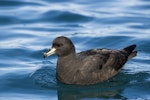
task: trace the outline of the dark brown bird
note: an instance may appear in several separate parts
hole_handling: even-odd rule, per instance
[[[70,39],[66,37],[62,36],[61,36],[54,39],[51,49],[47,52],[44,53],[44,57],[51,56],[49,55],[55,54],[59,57],[58,58],[56,70],[56,76],[58,80],[64,83],[69,84],[75,84],[84,85],[93,84],[107,80],[115,75],[120,72],[123,66],[126,62],[137,54],[137,51],[134,51],[136,45],[132,45],[125,48],[121,50],[100,49],[93,49],[81,52],[76,54],[74,45]]]

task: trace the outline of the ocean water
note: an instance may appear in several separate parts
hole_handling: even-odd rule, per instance
[[[111,100],[120,99],[124,100],[128,99],[137,100],[150,100],[150,0],[103,0],[0,0],[0,100],[104,100],[102,99]],[[56,66],[57,56],[54,55],[46,59],[43,58],[43,52],[49,49],[54,38],[61,35],[69,37],[73,42],[76,48],[76,52],[93,48],[98,48],[121,49],[132,44],[137,44],[138,55],[134,58],[126,63],[123,69],[114,79],[93,85],[85,86],[68,85],[58,82],[57,82],[55,73],[56,71]]]

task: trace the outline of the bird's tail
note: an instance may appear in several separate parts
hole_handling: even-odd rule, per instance
[[[136,47],[136,45],[131,45],[129,46],[124,48],[123,50],[127,52],[129,54],[128,59],[128,60],[136,56],[137,55],[137,51],[134,51],[134,50]]]

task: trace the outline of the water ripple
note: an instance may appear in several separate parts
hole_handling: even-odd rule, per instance
[[[49,98],[57,100],[58,99],[72,100],[83,99],[90,99],[94,100],[95,98],[106,99],[149,99],[149,85],[150,69],[149,65],[150,55],[150,43],[149,39],[150,35],[150,0],[134,0],[130,1],[120,0],[107,0],[103,1],[95,0],[85,0],[87,1],[75,0],[70,1],[68,0],[24,0],[25,1],[17,0],[0,0],[0,37],[0,82],[0,99],[7,100],[11,98],[15,100],[20,98],[25,99],[34,99],[41,100]],[[124,67],[123,71],[113,79],[111,79],[103,83],[90,86],[77,86],[67,85],[57,82],[55,77],[57,56],[52,56],[46,59],[43,59],[42,55],[45,49],[49,49],[54,38],[61,35],[69,37],[75,45],[77,52],[93,48],[102,48],[121,49],[128,45],[137,44],[138,55],[127,63]]]

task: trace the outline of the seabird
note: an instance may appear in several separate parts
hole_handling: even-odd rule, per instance
[[[131,45],[124,48],[120,50],[102,49],[91,49],[86,51],[82,51],[82,52],[76,54],[75,49],[75,47],[72,41],[68,38],[64,36],[62,36],[55,38],[53,41],[51,49],[43,54],[44,58],[49,56],[55,54],[58,56],[56,71],[56,79],[60,81],[67,84],[73,84],[84,85],[95,84],[101,82],[102,82],[111,78],[120,72],[124,64],[130,59],[136,56],[137,52],[137,51],[133,50],[136,48],[136,45]]]

